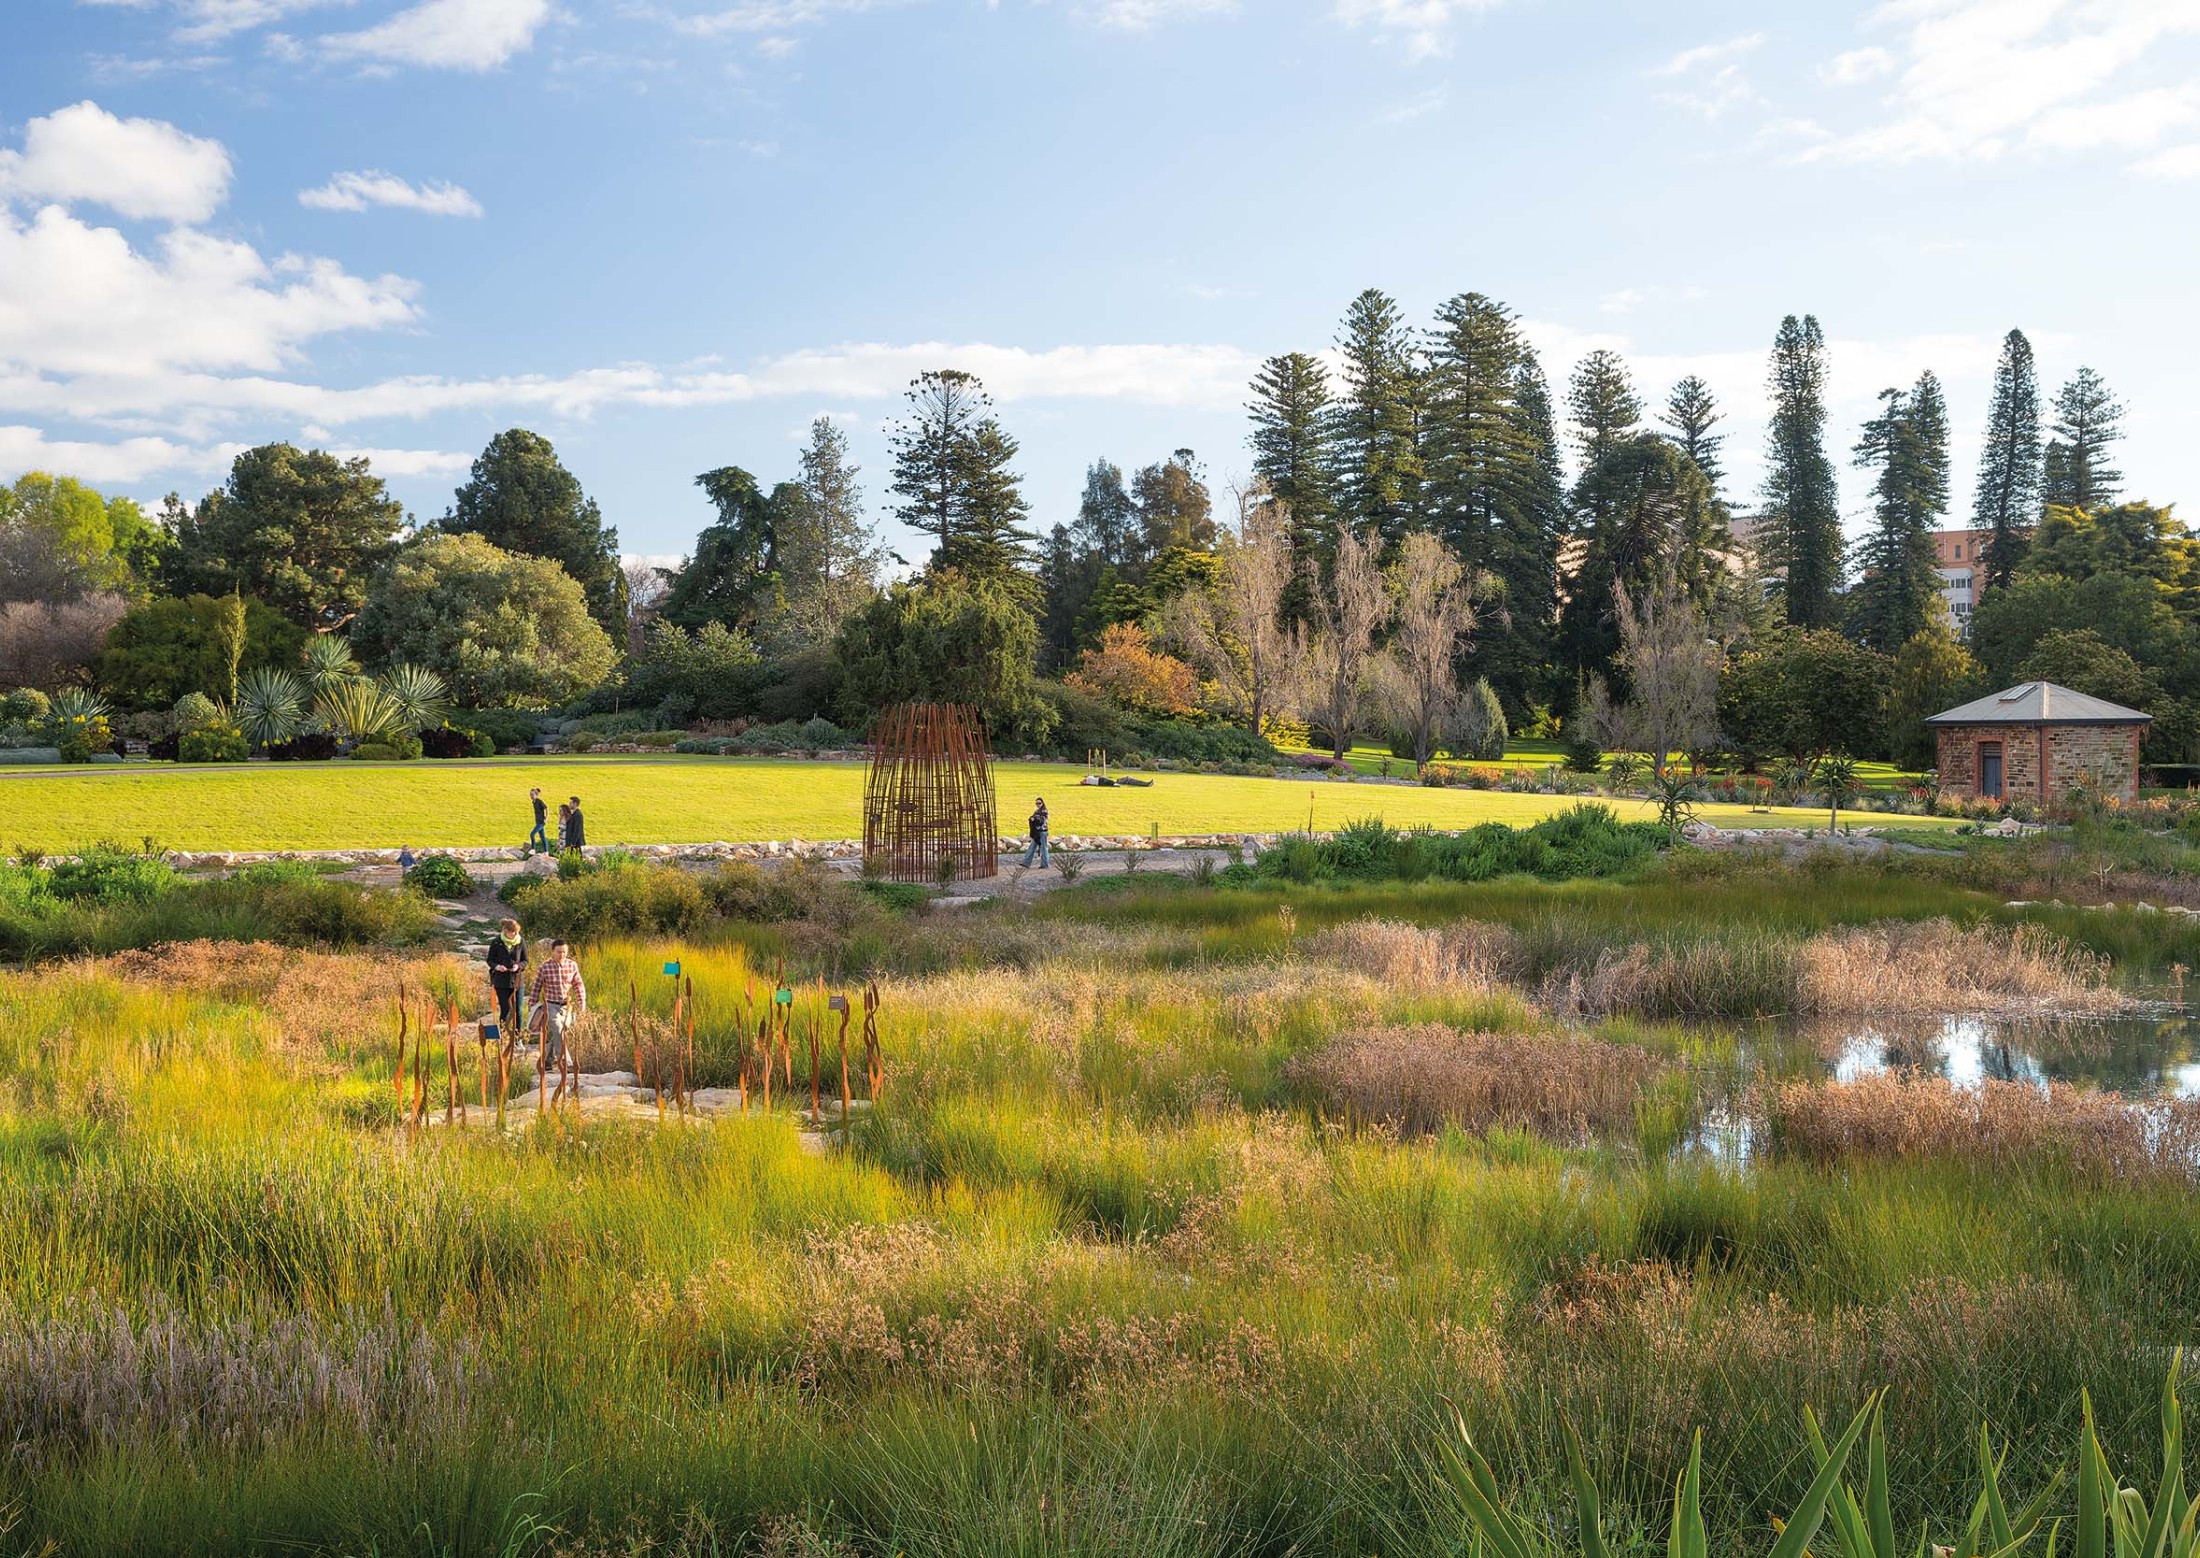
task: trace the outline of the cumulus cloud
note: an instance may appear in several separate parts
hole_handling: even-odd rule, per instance
[[[2149,91],[2101,97],[2121,76],[2172,35],[2200,33],[2200,6],[2181,0],[1889,0],[1869,18],[1876,25],[1908,24],[1897,48],[1853,51],[1836,58],[1829,72],[1835,81],[1861,81],[1890,70],[1898,70],[1880,122],[1829,139],[1803,153],[1805,159],[1881,162],[1991,159],[2022,145],[2048,148],[2148,144],[2176,119],[2164,117],[2168,94]]]
[[[2134,164],[2132,171],[2146,176],[2173,179],[2200,178],[2200,143],[2172,147]]]
[[[466,189],[450,182],[432,182],[415,185],[394,174],[374,170],[337,172],[323,185],[299,192],[298,201],[309,208],[357,213],[375,207],[406,209],[433,215],[479,217],[484,209]]]
[[[306,341],[338,331],[387,328],[414,320],[416,286],[402,277],[357,277],[332,260],[284,254],[270,261],[248,244],[187,229],[172,230],[141,250],[115,228],[92,226],[51,205],[20,224],[0,207],[0,375],[29,373],[134,381],[182,370],[271,371],[297,360]]]
[[[332,57],[384,64],[475,71],[492,70],[531,46],[535,34],[550,16],[550,0],[424,0],[362,31],[329,35],[321,40],[321,48]]]
[[[161,120],[119,118],[88,100],[29,121],[22,151],[0,150],[0,199],[98,204],[128,218],[190,223],[210,217],[225,201],[232,170],[229,155],[219,141],[193,136]]]
[[[9,478],[34,469],[61,470],[95,484],[136,482],[154,474],[195,474],[213,477],[223,473],[245,445],[235,444],[208,447],[194,446],[156,437],[138,437],[112,442],[50,439],[37,427],[0,424],[0,478]]]

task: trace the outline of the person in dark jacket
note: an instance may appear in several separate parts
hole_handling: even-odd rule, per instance
[[[518,1033],[520,1021],[518,999],[528,960],[527,952],[519,923],[507,917],[500,922],[499,934],[489,942],[485,954],[489,978],[496,1000],[499,1021],[509,1033]]]
[[[567,848],[578,849],[586,846],[585,826],[580,798],[576,795],[570,798],[567,826],[568,837]]]
[[[528,841],[529,852],[547,852],[549,848],[545,828],[547,817],[547,808],[539,786],[529,790],[533,817],[532,829]]]
[[[1022,863],[1026,869],[1036,863],[1042,869],[1050,867],[1049,840],[1049,817],[1047,805],[1043,797],[1037,797],[1034,809],[1028,820],[1028,835],[1031,842]]]

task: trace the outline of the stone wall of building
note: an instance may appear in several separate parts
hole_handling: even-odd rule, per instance
[[[2136,800],[2141,727],[2133,725],[2105,726],[2050,725],[2045,729],[2045,800],[2059,800],[2089,775],[2107,795]],[[1937,731],[1941,789],[1964,795],[1978,795],[1980,744],[1999,741],[2003,755],[2003,798],[2011,800],[2042,801],[2042,730],[2038,725],[1995,725],[1944,726]]]

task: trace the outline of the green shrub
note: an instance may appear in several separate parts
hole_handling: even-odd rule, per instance
[[[50,712],[50,700],[44,692],[32,687],[19,687],[0,698],[0,723],[37,724],[43,722]]]
[[[431,898],[446,899],[461,899],[471,896],[476,891],[476,883],[458,860],[448,855],[430,855],[421,859],[404,877],[404,883]]]
[[[363,742],[353,748],[349,756],[353,761],[402,761],[403,755],[396,747],[384,742]]]
[[[1493,822],[1460,833],[1400,832],[1375,819],[1352,822],[1328,840],[1289,837],[1260,857],[1252,873],[1260,878],[1298,882],[1436,879],[1474,883],[1516,873],[1556,880],[1614,877],[1629,871],[1655,856],[1665,834],[1654,823],[1622,823],[1608,806],[1586,802],[1524,829]]]
[[[453,716],[452,723],[459,728],[469,730],[488,739],[495,751],[532,745],[538,738],[541,719],[532,712],[516,709],[487,708],[461,711]]]
[[[204,693],[193,691],[185,694],[175,702],[173,712],[176,733],[182,734],[213,724],[222,718],[221,706]]]
[[[250,753],[249,745],[241,730],[225,717],[217,715],[212,721],[185,729],[178,738],[178,760],[187,763],[226,763],[247,761]]]
[[[316,863],[304,860],[272,860],[252,863],[233,872],[227,879],[233,882],[260,885],[292,883],[318,883],[324,879],[324,873]]]
[[[165,859],[151,849],[134,850],[114,841],[102,841],[80,847],[74,859],[53,865],[50,873],[52,894],[62,900],[100,903],[149,902],[176,887],[179,877]]]

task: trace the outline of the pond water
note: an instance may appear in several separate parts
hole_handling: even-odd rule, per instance
[[[1961,1086],[1989,1081],[2074,1084],[2139,1100],[2200,1098],[2200,1015],[2168,1002],[2152,1002],[2138,1011],[2107,1018],[1995,1018],[1963,1014],[1921,1019],[1853,1019],[1772,1025],[1745,1031],[1724,1087],[1716,1087],[1698,1126],[1681,1151],[1742,1163],[1752,1156],[1754,1132],[1742,1097],[1751,1083],[1769,1078],[1827,1077],[1844,1081],[1898,1069],[1942,1076]]]

